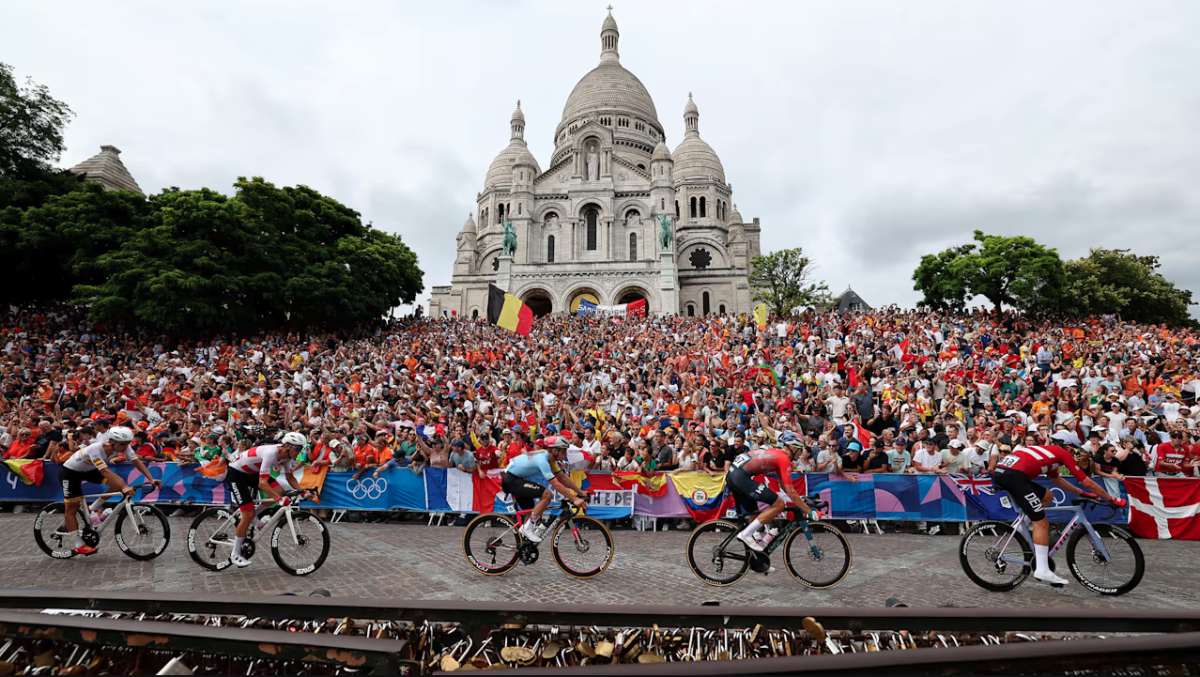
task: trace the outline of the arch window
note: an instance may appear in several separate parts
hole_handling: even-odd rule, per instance
[[[637,166],[640,170],[644,171],[646,170],[646,166],[644,164],[640,163],[638,163]]]
[[[723,316],[726,312],[726,308],[724,304],[719,305],[719,313]]]
[[[629,238],[629,261],[637,261],[637,237],[636,233],[630,233]]]
[[[697,198],[693,196],[690,200],[690,218],[697,218]]]
[[[701,218],[706,217],[706,197],[699,197],[699,214]]]
[[[689,303],[687,306],[687,317],[695,317],[695,308],[694,304]]]
[[[598,213],[595,209],[587,211],[586,218],[586,248],[590,251],[595,251],[597,247]]]
[[[678,200],[676,200],[675,203],[675,217],[677,221],[680,217],[680,205]]]
[[[472,312],[472,318],[473,320],[477,320],[479,316],[479,310],[475,308]]]
[[[523,213],[523,204],[519,203],[518,206],[518,213],[519,215]]]
[[[503,203],[497,205],[498,210],[497,211],[497,219],[496,223],[502,223],[503,221],[505,206]]]
[[[705,316],[710,315],[710,296],[708,291],[702,293],[702,311]]]
[[[547,240],[547,263],[555,263],[555,235],[550,235]]]
[[[666,211],[665,210],[665,198],[660,198],[660,210]]]

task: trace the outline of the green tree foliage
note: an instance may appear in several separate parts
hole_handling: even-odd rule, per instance
[[[1161,266],[1156,256],[1137,256],[1126,250],[1092,249],[1087,257],[1066,262],[1066,283],[1062,297],[1062,309],[1078,316],[1116,314],[1129,321],[1147,324],[1166,324],[1173,327],[1195,324],[1189,315],[1189,306],[1193,304],[1190,290],[1178,289],[1156,271]]]
[[[53,98],[44,85],[37,85],[29,79],[23,87],[17,83],[11,66],[0,62],[0,175],[9,176],[48,170],[53,162],[57,162],[64,147],[63,132],[72,112],[66,104]]]
[[[998,310],[1007,306],[1026,311],[1048,310],[1056,307],[1065,281],[1065,270],[1057,251],[1039,244],[1031,238],[1018,236],[1010,237],[988,235],[975,230],[974,238],[977,243],[953,247],[938,254],[925,255],[913,275],[914,288],[925,296],[919,305],[942,309],[962,310],[972,296],[985,296]]]
[[[140,232],[93,261],[104,281],[76,286],[77,301],[91,304],[91,315],[95,320],[131,319],[140,324],[173,331],[217,330],[279,326],[337,326],[380,317],[396,305],[412,302],[423,286],[415,254],[398,238],[362,224],[358,213],[307,187],[278,188],[258,177],[238,180],[234,198],[211,191],[170,189],[151,197]]]
[[[822,281],[814,281],[815,266],[803,253],[802,248],[780,250],[752,259],[749,279],[753,300],[766,303],[773,314],[785,315],[798,306],[823,305],[831,302],[827,285]]]

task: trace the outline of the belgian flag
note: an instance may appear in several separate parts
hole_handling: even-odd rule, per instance
[[[533,319],[532,310],[515,296],[508,294],[493,284],[489,284],[487,311],[487,318],[490,323],[525,336],[529,335]]]

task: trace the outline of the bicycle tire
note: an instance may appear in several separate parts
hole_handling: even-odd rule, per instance
[[[578,516],[559,524],[551,538],[551,550],[556,563],[563,572],[577,579],[585,579],[592,578],[604,572],[611,563],[614,553],[613,540],[610,533],[604,525],[596,519],[585,516]],[[569,555],[576,553],[591,553],[594,549],[601,557],[596,566],[584,569],[567,564],[564,552]]]
[[[831,525],[821,522],[810,522],[809,526],[814,538],[811,544],[820,550],[820,560],[812,551],[809,542],[802,529],[797,529],[790,534],[784,545],[784,562],[791,576],[799,583],[811,589],[826,589],[834,587],[844,579],[850,570],[853,559],[851,546],[842,532]],[[798,569],[796,559],[801,562],[818,561],[824,562],[827,556],[836,568],[830,576],[818,579],[805,578]],[[823,542],[827,540],[820,537],[820,533],[827,533],[834,538],[826,545],[818,545],[818,540]],[[792,548],[798,538],[802,539],[803,544],[794,556]],[[840,554],[844,559],[840,566],[836,564],[836,557]],[[840,553],[834,551],[840,549]]]
[[[689,567],[695,576],[707,584],[717,587],[729,586],[743,578],[749,569],[750,549],[736,537],[731,540],[725,551],[727,553],[731,550],[743,557],[732,576],[720,577],[708,574],[698,566],[700,561],[712,561],[715,565],[717,557],[716,550],[725,539],[730,531],[736,533],[741,530],[736,524],[723,520],[715,520],[703,524],[694,529],[689,538],[686,555]],[[702,541],[708,534],[721,534],[715,544]],[[740,561],[723,558],[719,566],[724,574],[725,562],[736,563]],[[696,553],[699,547],[703,552]],[[720,530],[726,530],[723,535]]]
[[[1087,534],[1087,529],[1078,529],[1070,537],[1066,546],[1068,568],[1079,583],[1088,589],[1103,595],[1118,596],[1129,592],[1138,586],[1145,573],[1145,564],[1143,552],[1131,533],[1118,526],[1106,524],[1093,524],[1092,527],[1100,538],[1110,537],[1114,544],[1121,541],[1132,552],[1134,568],[1131,577],[1121,585],[1102,585],[1094,581],[1081,571],[1081,563],[1076,557],[1078,547]],[[1092,563],[1108,568],[1112,562],[1106,564],[1101,562],[1094,547],[1089,547]],[[1089,538],[1087,545],[1092,546]]]
[[[1020,532],[1015,532],[1010,523],[998,521],[985,521],[977,524],[964,534],[960,542],[959,553],[961,567],[970,579],[982,588],[994,592],[1005,592],[1013,590],[1025,582],[1032,571],[1029,566],[1012,563],[1003,563],[1003,569],[996,564],[999,554],[995,552],[995,544],[1012,532],[1013,537],[1007,548],[1012,549],[1014,542],[1024,557],[1025,562],[1033,562],[1033,549]],[[1009,567],[1016,570],[1016,575],[1004,582],[993,582],[986,580],[973,567],[973,560],[983,559],[992,570],[1004,575]],[[991,547],[986,547],[981,554],[971,551],[971,546],[977,541],[983,544],[991,543]]]
[[[60,501],[49,504],[40,511],[35,519],[33,528],[35,541],[40,549],[47,555],[56,559],[69,559],[75,557],[73,541],[66,531],[65,518],[55,518],[54,515],[65,515],[65,504]],[[78,524],[85,537],[85,542],[90,539],[98,544],[99,536],[90,526],[85,527],[86,521],[82,508],[78,508],[77,516]],[[46,530],[47,521],[53,525],[50,531]]]
[[[320,569],[326,560],[330,549],[330,541],[329,530],[321,518],[310,512],[297,510],[290,513],[291,525],[287,516],[282,517],[271,532],[270,545],[273,558],[280,569],[293,576],[306,576]],[[310,561],[294,562],[281,555],[281,544],[309,553],[317,550],[309,548],[319,541],[320,545],[316,558]],[[296,531],[295,535],[300,542],[293,542],[293,523]]]
[[[518,549],[522,539],[513,519],[505,515],[494,513],[480,515],[473,519],[465,529],[462,542],[464,555],[473,568],[486,575],[493,576],[501,575],[511,570],[519,562]],[[481,545],[485,556],[489,556],[495,564],[497,550],[510,553],[512,557],[496,566],[487,566],[485,559],[478,559],[471,544],[472,537],[478,530],[496,528],[496,522],[503,523],[504,539],[511,535],[512,545],[501,544],[502,548],[492,548],[492,552],[487,552],[487,544],[496,536],[485,536]]]
[[[202,567],[211,571],[221,571],[231,566],[230,556],[232,552],[237,520],[225,526],[232,513],[227,507],[212,507],[201,512],[190,525],[187,536],[187,550],[192,560]],[[228,552],[218,555],[217,546],[212,539],[219,539],[223,543],[227,543]],[[209,530],[203,525],[207,522],[212,523],[211,529],[214,533],[207,535],[197,535]],[[210,552],[211,559],[205,559],[204,551]],[[228,533],[221,532],[222,528],[230,529]]]
[[[132,509],[136,511],[143,520],[143,524],[137,536],[141,537],[149,534],[155,525],[159,528],[163,539],[147,553],[137,552],[130,546],[131,539],[126,539],[125,528],[128,523],[133,530],[132,522],[128,522],[129,512],[125,507],[119,507],[114,526],[114,535],[117,546],[124,554],[137,561],[147,561],[155,559],[164,552],[169,545],[171,536],[170,524],[165,514],[155,506],[147,504],[133,504]]]

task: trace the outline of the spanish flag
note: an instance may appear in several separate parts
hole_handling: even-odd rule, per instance
[[[522,335],[529,336],[533,317],[532,310],[515,296],[506,293],[497,286],[489,284],[487,311],[488,322]]]

